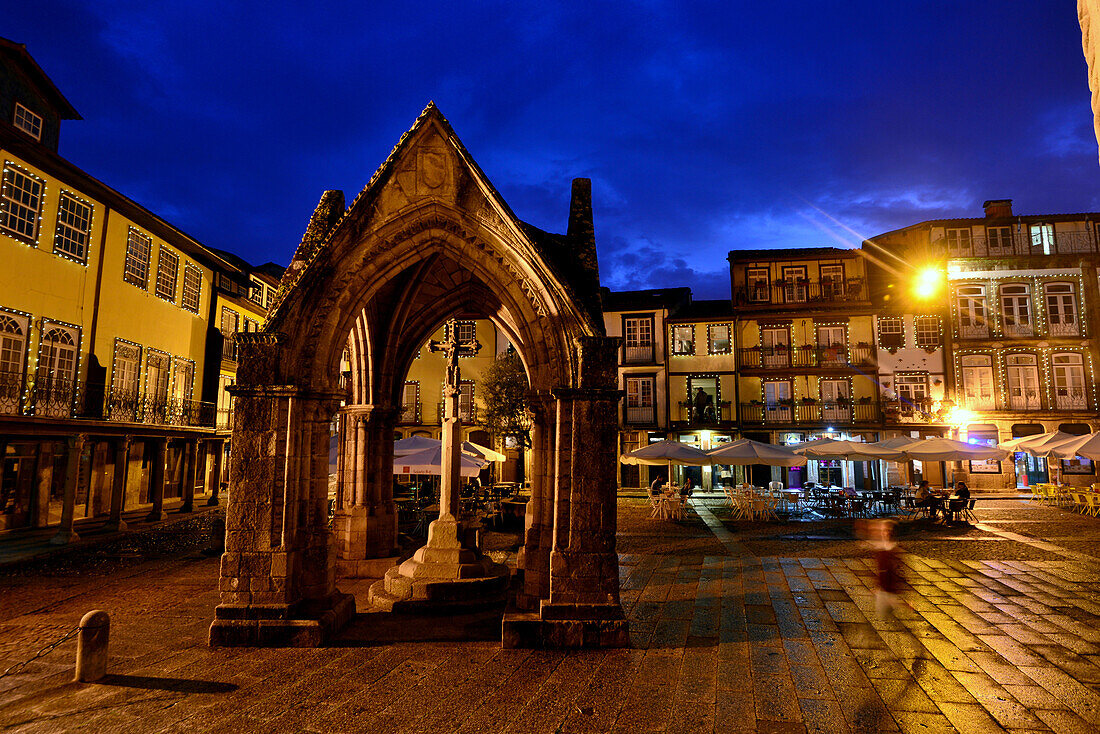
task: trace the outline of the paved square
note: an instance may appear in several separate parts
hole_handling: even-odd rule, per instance
[[[880,621],[873,612],[873,561],[844,522],[758,524],[731,521],[718,499],[701,499],[683,523],[652,521],[643,500],[623,498],[619,502],[622,600],[631,622],[632,649],[583,652],[501,650],[498,617],[490,614],[456,618],[391,618],[362,614],[335,646],[317,650],[209,649],[204,642],[216,596],[213,587],[217,561],[194,554],[133,566],[102,576],[10,576],[0,580],[0,668],[21,660],[63,634],[90,608],[112,613],[111,676],[102,684],[71,684],[74,643],[68,642],[16,675],[0,679],[0,728],[19,732],[342,731],[448,732],[823,731],[1094,732],[1100,725],[1100,520],[1011,500],[979,502],[980,525],[943,528],[922,525],[902,529],[909,603],[896,621]]]

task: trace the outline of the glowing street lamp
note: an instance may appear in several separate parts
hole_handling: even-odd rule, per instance
[[[917,299],[927,301],[939,295],[942,289],[943,283],[944,273],[941,268],[929,266],[919,271],[916,275],[912,289],[912,293]]]

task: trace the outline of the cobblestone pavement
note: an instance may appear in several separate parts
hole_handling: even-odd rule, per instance
[[[681,524],[651,520],[643,500],[620,501],[621,598],[631,621],[632,649],[576,652],[500,650],[498,615],[488,613],[459,618],[391,618],[364,613],[332,647],[313,650],[208,649],[204,638],[216,597],[212,589],[217,560],[195,554],[153,561],[98,576],[42,576],[1,578],[0,670],[63,634],[88,610],[99,607],[112,613],[111,676],[100,684],[71,684],[72,641],[0,682],[0,729],[24,732],[380,731],[421,732],[852,731],[953,732],[1096,732],[1100,721],[1100,520],[1011,501],[980,512],[976,528],[909,525],[903,527],[908,603],[893,622],[874,614],[872,559],[851,536],[850,521],[749,524],[730,521],[719,501],[703,499]]]

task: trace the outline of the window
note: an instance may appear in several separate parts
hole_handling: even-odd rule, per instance
[[[44,181],[8,163],[4,169],[2,190],[0,190],[0,228],[6,233],[28,244],[36,245]]]
[[[176,358],[173,365],[172,394],[173,400],[181,404],[192,399],[193,392],[194,370],[195,366],[193,361]]]
[[[968,228],[949,228],[945,230],[945,237],[949,252],[956,254],[970,254],[972,247],[972,231]]]
[[[961,338],[987,338],[989,334],[988,325],[986,319],[986,306],[985,289],[981,286],[965,286],[958,286],[957,293],[959,329]]]
[[[820,265],[820,278],[821,296],[826,299],[836,298],[843,295],[845,289],[844,266],[840,264]]]
[[[712,424],[718,422],[720,407],[720,396],[718,378],[714,377],[690,376],[687,381],[687,389],[688,419],[696,424]]]
[[[832,325],[830,326],[816,326],[816,334],[819,357],[819,364],[823,366],[838,366],[846,364],[847,360],[846,344],[847,340],[845,327],[841,325]]]
[[[1067,283],[1050,283],[1045,286],[1046,303],[1050,336],[1072,336],[1078,333],[1075,291],[1073,284]]]
[[[708,332],[709,354],[727,354],[731,352],[730,335],[730,329],[729,325],[708,325]]]
[[[24,373],[26,362],[27,335],[29,329],[27,319],[10,314],[0,313],[0,414],[17,414],[20,408],[24,384]]]
[[[263,301],[263,295],[264,287],[262,282],[254,279],[250,281],[250,288],[248,298],[249,300],[258,305],[262,305]]]
[[[764,421],[781,422],[790,422],[793,416],[792,391],[792,383],[788,381],[764,381],[762,387],[764,399]]]
[[[221,316],[221,330],[224,335],[229,336],[238,331],[239,321],[239,314],[228,308],[223,306]]]
[[[933,316],[917,316],[914,321],[915,331],[916,346],[922,348],[932,348],[941,346],[941,326],[939,317]]]
[[[141,347],[116,339],[115,343],[111,390],[108,405],[108,419],[115,421],[136,421],[138,402],[141,359]]]
[[[156,296],[175,303],[179,263],[179,255],[162,245],[159,251],[156,290]]]
[[[202,278],[202,273],[200,268],[188,262],[184,269],[183,289],[181,303],[183,308],[193,312],[198,313],[200,305]]]
[[[644,377],[627,377],[625,381],[626,385],[626,411],[625,422],[629,424],[655,424],[654,378],[650,376]]]
[[[1030,290],[1028,286],[1023,284],[1007,284],[1000,287],[1004,332],[1006,336],[1031,336],[1034,332],[1032,320]]]
[[[269,287],[265,288],[264,295],[264,302],[263,304],[264,308],[269,308],[274,297],[275,289]]]
[[[993,383],[993,373],[991,357],[984,355],[966,355],[961,358],[961,369],[963,393],[965,407],[975,410],[994,410],[995,397]]]
[[[42,129],[43,118],[21,104],[17,102],[15,106],[13,121],[14,126],[36,139],[40,141]]]
[[[54,251],[67,255],[82,262],[86,260],[87,248],[90,235],[92,216],[92,208],[65,191],[60,194],[54,244]]]
[[[919,407],[928,395],[927,373],[895,373],[894,378],[895,392],[898,400],[906,404],[906,406]]]
[[[475,420],[474,413],[474,381],[462,380],[459,386],[459,417],[463,420]]]
[[[684,326],[674,326],[671,328],[672,340],[672,353],[676,355],[690,355],[694,353],[694,330],[693,326],[688,325]]]
[[[420,423],[419,408],[419,382],[415,381],[407,381],[403,384],[401,413],[399,418],[399,422],[404,423]]]
[[[1010,410],[1037,410],[1042,408],[1041,403],[1039,383],[1038,359],[1035,354],[1024,353],[1008,354],[1006,360],[1007,385],[1009,406]]]
[[[764,367],[790,367],[790,331],[787,326],[781,327],[761,327],[761,362]]]
[[[1032,252],[1034,253],[1041,250],[1043,254],[1051,254],[1054,244],[1054,232],[1053,225],[1049,224],[1032,224],[1030,227],[1030,237]]]
[[[166,353],[150,350],[148,355],[146,369],[146,420],[152,422],[167,422],[168,410],[169,367],[169,357]]]
[[[1063,410],[1082,410],[1087,408],[1087,400],[1082,355],[1078,353],[1057,353],[1052,355],[1052,366],[1053,370],[1056,408]]]
[[[770,297],[769,290],[769,271],[765,268],[749,268],[746,272],[746,286],[748,290],[748,300],[751,302],[768,302]]]
[[[786,302],[805,302],[807,299],[807,268],[803,266],[782,267],[782,273],[784,284],[784,297]]]
[[[35,409],[37,416],[64,417],[69,415],[74,397],[77,364],[79,337],[75,330],[65,327],[47,324],[43,328],[39,351],[38,365],[35,380]]]
[[[1012,236],[1010,227],[987,227],[987,244],[990,251],[1006,252],[1012,250]]]
[[[819,382],[820,396],[822,404],[822,419],[826,421],[847,421],[851,418],[850,384],[847,380],[829,379],[824,379]]]
[[[147,289],[152,245],[151,238],[132,227],[129,230],[123,280],[143,289]]]
[[[905,346],[904,335],[904,327],[902,318],[898,317],[880,317],[879,322],[879,330],[880,344],[883,348],[892,349],[900,348]]]
[[[232,418],[232,397],[227,389],[235,384],[231,375],[219,375],[219,387],[217,405],[217,413],[216,424],[218,428],[231,428],[233,423]]]
[[[656,360],[653,340],[654,320],[650,315],[645,317],[624,317],[623,322],[624,346],[624,363],[650,363]]]
[[[455,337],[457,341],[462,342],[474,341],[476,338],[476,323],[472,321],[457,321],[455,329]]]

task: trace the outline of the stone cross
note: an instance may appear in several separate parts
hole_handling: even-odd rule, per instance
[[[476,339],[462,340],[457,339],[457,322],[454,318],[447,322],[447,339],[440,341],[429,341],[429,348],[430,352],[444,352],[447,359],[447,369],[445,385],[448,394],[459,391],[460,381],[460,371],[458,363],[458,356],[474,356],[480,351],[482,345]]]

